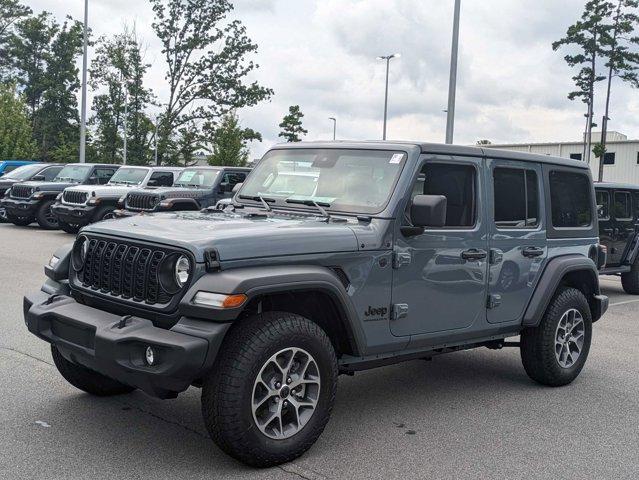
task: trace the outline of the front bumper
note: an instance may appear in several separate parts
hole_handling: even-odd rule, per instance
[[[592,318],[593,322],[598,320],[604,315],[607,310],[609,306],[609,297],[604,295],[594,295],[592,301]]]
[[[96,206],[78,205],[73,206],[60,203],[57,203],[52,206],[53,213],[62,221],[68,224],[83,226],[92,223],[93,215],[96,209]]]
[[[137,317],[123,317],[81,304],[65,294],[57,295],[39,291],[24,298],[24,307],[25,322],[30,332],[56,346],[65,358],[126,384],[140,389],[150,395],[162,398],[172,398],[203,376],[212,366],[222,341],[231,323],[216,323],[183,317],[170,330],[157,327],[149,320]],[[153,366],[146,365],[144,353],[148,345],[155,350],[157,360]]]
[[[7,214],[17,217],[35,217],[39,203],[39,200],[4,198],[0,203],[0,207],[4,208]]]

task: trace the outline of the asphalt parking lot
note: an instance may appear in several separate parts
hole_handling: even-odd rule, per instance
[[[173,400],[155,400],[138,392],[115,398],[94,398],[73,388],[60,377],[52,363],[48,345],[28,333],[22,319],[22,295],[40,287],[44,277],[42,267],[57,247],[73,240],[68,234],[0,224],[0,479],[55,478],[149,478],[370,479],[409,478],[447,479],[506,478],[566,478],[637,479],[639,473],[639,298],[625,295],[617,279],[603,278],[603,291],[612,298],[609,313],[595,326],[592,349],[586,368],[572,385],[557,389],[536,386],[524,373],[517,348],[498,351],[482,349],[437,357],[431,362],[417,361],[340,378],[336,408],[327,429],[312,450],[294,463],[267,470],[252,470],[229,459],[208,439],[200,414],[199,391],[193,388]]]

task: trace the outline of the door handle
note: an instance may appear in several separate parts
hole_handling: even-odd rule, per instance
[[[473,248],[468,250],[462,251],[461,256],[462,259],[467,260],[479,260],[483,259],[487,257],[487,252],[483,250]]]
[[[523,256],[531,258],[542,256],[544,253],[544,249],[537,247],[525,247],[522,251]]]

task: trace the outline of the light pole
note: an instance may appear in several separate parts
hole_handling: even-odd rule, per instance
[[[333,121],[333,140],[336,140],[336,123],[337,121],[335,117],[329,117],[329,120]]]
[[[155,127],[154,144],[154,160],[156,167],[158,164],[158,133],[159,117],[160,116],[156,117]]]
[[[383,132],[383,140],[386,140],[387,128],[388,99],[389,79],[389,70],[390,60],[394,58],[399,58],[401,55],[398,53],[385,56],[378,56],[377,59],[386,61],[386,72],[385,95],[384,111]]]
[[[458,53],[459,27],[460,21],[460,6],[461,0],[455,0],[454,13],[453,29],[451,53],[450,71],[448,101],[446,130],[446,144],[453,144],[455,110],[456,88],[457,73]]]
[[[125,82],[125,90],[124,111],[123,126],[124,130],[123,143],[123,165],[127,165],[127,140],[128,134],[127,130],[128,112],[128,82]]]
[[[88,38],[88,0],[85,1],[83,37],[83,55],[82,78],[81,110],[80,135],[80,144],[79,159],[80,163],[85,163],[86,151],[86,120],[87,88],[87,60]]]

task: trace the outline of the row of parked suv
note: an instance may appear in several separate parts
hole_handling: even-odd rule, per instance
[[[622,272],[626,289],[637,287],[637,195],[631,186],[600,185],[596,195],[588,165],[574,160],[474,147],[394,142],[280,144],[269,151],[240,186],[227,207],[171,214],[144,215],[101,222],[82,229],[73,244],[56,250],[45,270],[47,278],[41,290],[24,297],[24,310],[27,329],[51,345],[53,359],[61,375],[75,387],[95,395],[118,395],[138,389],[158,398],[172,398],[191,386],[202,388],[202,412],[209,434],[221,449],[242,462],[263,468],[300,457],[317,440],[329,419],[335,401],[338,375],[390,364],[475,348],[519,347],[524,370],[536,383],[556,387],[569,384],[579,375],[588,357],[594,325],[608,309],[608,299],[599,289],[599,272],[606,263],[606,241],[612,263],[602,273]],[[200,187],[197,170],[182,171],[173,190],[153,186],[128,195],[121,206],[146,211],[180,202]],[[607,235],[599,236],[598,216]]]
[[[52,164],[36,164],[21,167],[0,178],[0,196],[4,196],[0,203],[0,218],[23,227],[36,221],[43,229],[59,229],[75,234],[83,226],[109,218],[126,216],[143,212],[197,210],[213,206],[220,200],[230,196],[234,186],[245,179],[249,169],[225,167],[195,167],[183,169],[166,167],[120,167],[108,164],[70,164],[65,166]]]

